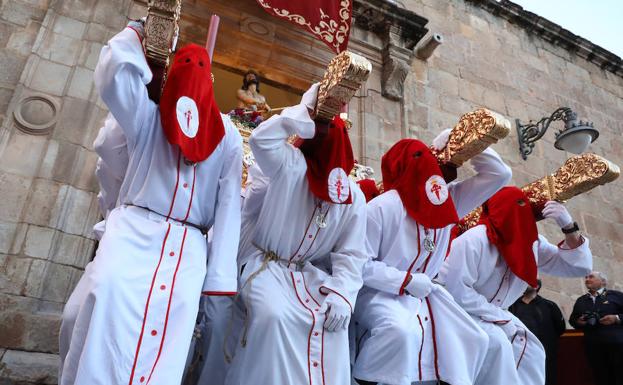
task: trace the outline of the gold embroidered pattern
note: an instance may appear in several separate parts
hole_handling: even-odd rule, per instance
[[[295,14],[285,9],[273,7],[265,0],[256,0],[260,5],[274,14],[298,25],[303,26],[332,48],[338,53],[341,51],[341,47],[348,37],[350,30],[350,21],[351,15],[350,8],[351,4],[350,0],[340,0],[339,20],[334,20],[324,12],[322,8],[319,8],[320,20],[317,25],[313,25],[301,15]]]

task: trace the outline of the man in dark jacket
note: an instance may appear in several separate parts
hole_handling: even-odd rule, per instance
[[[544,347],[546,354],[546,385],[555,385],[557,372],[557,357],[559,337],[565,331],[565,323],[564,318],[558,306],[553,302],[538,295],[541,285],[541,281],[539,278],[537,288],[528,287],[523,296],[510,306],[509,310],[522,321],[529,330],[537,337]]]
[[[623,385],[623,327],[622,323],[623,317],[623,293],[618,291],[606,289],[606,276],[602,273],[594,271],[585,277],[585,284],[589,292],[577,299],[569,321],[571,325],[584,331],[584,341],[588,360],[593,370],[597,385]]]

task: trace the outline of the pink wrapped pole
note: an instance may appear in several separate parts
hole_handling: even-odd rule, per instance
[[[210,61],[212,61],[216,40],[220,18],[216,15],[211,15],[210,22],[208,30],[206,45],[206,49],[209,55]]]

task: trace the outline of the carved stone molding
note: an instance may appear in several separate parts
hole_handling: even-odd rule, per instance
[[[411,58],[410,55],[410,51],[388,44],[383,48],[383,64],[381,80],[382,95],[392,100],[399,101],[403,100],[404,90],[404,82],[409,71]]]
[[[57,100],[45,94],[39,93],[31,93],[21,98],[17,104],[13,112],[14,119],[18,128],[23,132],[34,135],[44,135],[49,133],[56,123],[60,107]]]
[[[353,7],[354,26],[376,33],[383,41],[382,55],[383,59],[382,78],[382,95],[392,100],[402,101],[404,93],[403,84],[409,70],[414,54],[413,50],[416,45],[425,35],[428,31],[425,27],[428,20],[410,11],[400,7],[395,2],[386,0],[355,0]]]

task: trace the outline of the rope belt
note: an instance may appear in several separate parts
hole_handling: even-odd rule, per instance
[[[286,259],[281,258],[277,253],[271,250],[266,250],[257,245],[256,243],[252,242],[253,246],[262,252],[263,258],[262,264],[260,266],[257,270],[250,274],[246,281],[234,298],[234,303],[240,295],[244,304],[243,332],[241,342],[241,347],[246,347],[247,343],[248,325],[250,314],[250,307],[242,294],[244,289],[248,285],[250,291],[251,284],[256,277],[261,273],[266,270],[270,262],[275,262],[289,266],[291,263],[295,265],[297,271],[301,271],[305,264],[305,261],[292,262]],[[227,341],[231,335],[233,325],[234,311],[234,307],[232,307],[231,317],[225,336],[223,350],[226,362],[230,364],[233,358],[228,352],[227,347]]]

